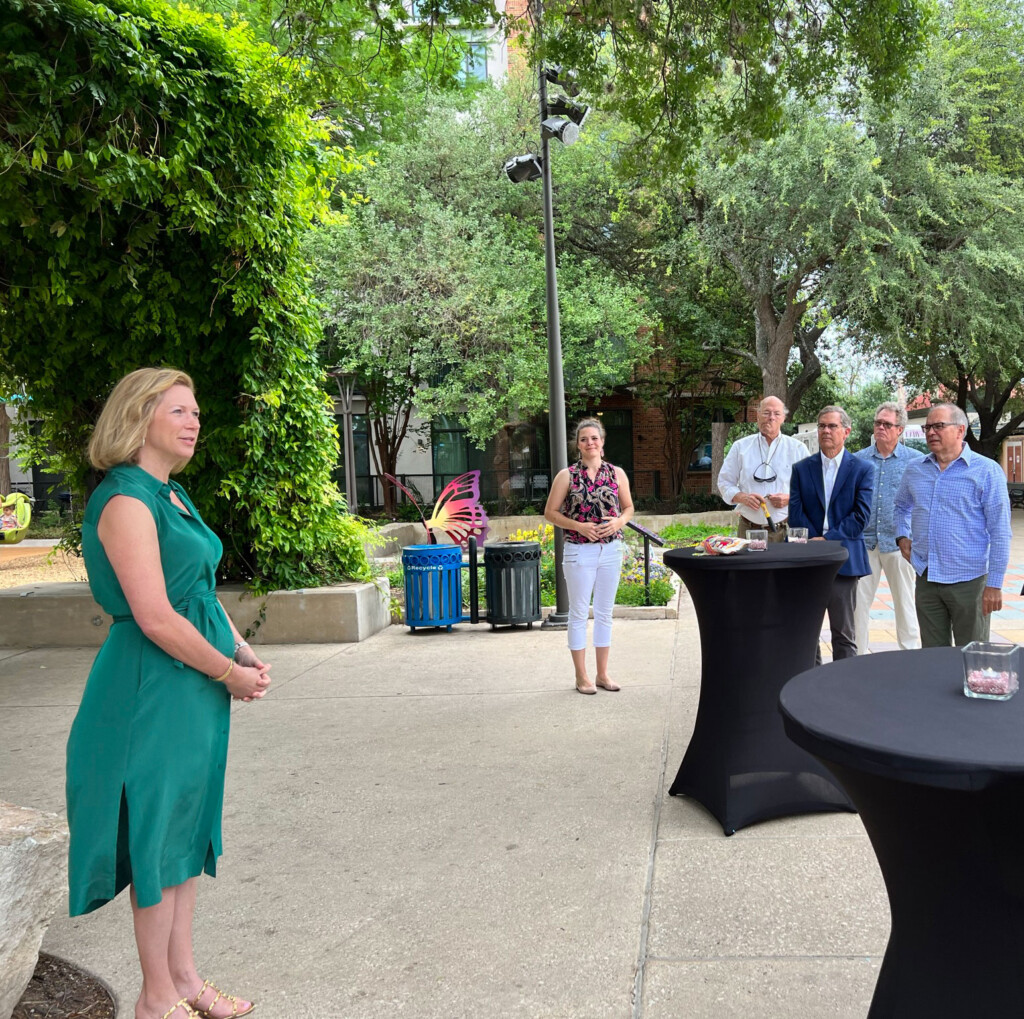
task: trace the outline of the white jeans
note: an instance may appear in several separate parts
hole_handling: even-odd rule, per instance
[[[594,616],[593,641],[595,647],[609,647],[613,609],[622,566],[624,541],[616,540],[608,543],[595,543],[577,544],[566,542],[563,549],[563,569],[569,600],[568,627],[568,646],[571,651],[586,649],[587,622],[592,595]]]
[[[870,611],[883,570],[892,596],[896,624],[898,645],[902,649],[917,649],[921,647],[921,641],[915,606],[915,593],[916,577],[914,569],[898,549],[892,552],[881,552],[876,548],[867,552],[873,573],[860,578],[858,585],[855,615],[858,654],[867,654],[869,641]]]

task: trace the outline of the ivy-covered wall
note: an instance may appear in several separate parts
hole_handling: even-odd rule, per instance
[[[324,129],[289,99],[298,72],[241,27],[157,0],[0,0],[0,364],[25,383],[62,467],[82,491],[94,484],[83,456],[89,429],[114,381],[136,366],[170,364],[192,373],[203,414],[202,446],[181,479],[225,544],[224,575],[253,581],[258,589],[308,586],[366,574],[361,525],[345,513],[329,474],[337,459],[337,440],[316,357],[320,327],[297,246],[313,215],[322,212],[331,178],[349,168],[324,142]]]

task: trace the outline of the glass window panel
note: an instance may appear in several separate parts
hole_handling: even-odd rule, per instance
[[[466,54],[463,59],[463,64],[460,76],[464,82],[473,81],[478,81],[482,82],[487,80],[487,44],[480,42],[468,43]]]

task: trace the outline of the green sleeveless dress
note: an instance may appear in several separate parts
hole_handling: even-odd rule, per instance
[[[69,855],[70,916],[82,915],[110,901],[126,886],[133,883],[140,907],[160,903],[163,891],[203,872],[216,875],[216,859],[221,853],[221,820],[231,701],[226,686],[175,660],[151,641],[139,629],[97,534],[97,523],[107,501],[114,495],[128,495],[146,504],[156,521],[162,567],[170,603],[220,651],[232,657],[234,635],[215,594],[215,572],[222,553],[221,541],[202,521],[183,489],[174,481],[165,484],[134,464],[114,466],[89,499],[83,522],[82,546],[93,597],[115,620],[93,664],[67,744],[66,795],[71,836]],[[184,513],[169,500],[172,489],[190,511]]]

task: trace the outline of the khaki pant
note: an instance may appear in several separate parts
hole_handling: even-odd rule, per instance
[[[749,530],[756,529],[767,530],[767,522],[753,523],[748,520],[744,516],[740,515],[737,527],[737,535],[741,538],[747,538]],[[777,524],[777,530],[774,532],[768,531],[767,537],[769,542],[783,542],[786,540],[787,526],[786,521],[782,521]]]
[[[868,550],[868,557],[872,570],[871,574],[861,577],[858,586],[856,612],[857,654],[867,654],[869,642],[870,612],[883,571],[887,580],[893,603],[898,645],[902,649],[916,649],[922,647],[915,606],[915,586],[917,578],[914,569],[898,549],[892,552],[882,552],[877,548]]]

